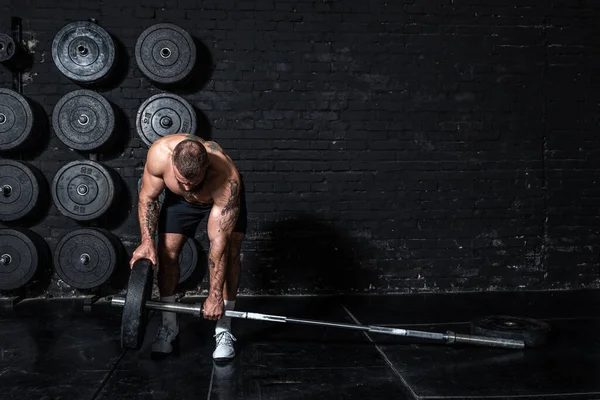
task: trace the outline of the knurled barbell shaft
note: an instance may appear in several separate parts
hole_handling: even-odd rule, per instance
[[[441,341],[449,344],[460,343],[491,347],[497,347],[517,349],[521,349],[525,347],[524,341],[520,340],[516,340],[457,334],[451,331],[444,333],[439,333],[378,326],[349,324],[302,319],[281,316],[239,311],[225,310],[225,316],[234,318],[269,321],[283,323],[293,323],[331,327],[349,329],[376,333],[418,338]],[[180,303],[168,303],[156,301],[146,301],[146,308],[153,310],[172,312],[192,315],[198,317],[202,316],[203,312],[202,304],[185,305]],[[110,305],[122,307],[126,304],[124,298],[113,297]]]

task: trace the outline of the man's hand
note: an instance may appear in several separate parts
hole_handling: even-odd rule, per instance
[[[133,253],[132,257],[130,261],[130,268],[132,268],[135,262],[140,259],[147,259],[151,261],[154,267],[158,266],[157,259],[157,254],[155,246],[152,242],[143,242]]]
[[[211,320],[218,320],[223,316],[224,312],[224,303],[222,295],[217,295],[209,294],[203,306],[203,310],[204,318]]]

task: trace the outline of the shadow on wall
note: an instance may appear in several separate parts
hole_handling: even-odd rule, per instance
[[[259,259],[251,269],[254,273],[253,280],[259,291],[281,294],[340,294],[362,292],[377,286],[378,278],[377,269],[368,267],[367,257],[374,252],[365,238],[352,238],[343,228],[330,221],[325,221],[314,215],[303,214],[281,221],[273,222],[264,228],[271,235],[268,239],[259,243],[257,250]]]

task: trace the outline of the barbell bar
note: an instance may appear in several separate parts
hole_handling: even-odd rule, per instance
[[[500,339],[482,336],[477,336],[457,334],[451,331],[444,333],[429,332],[387,327],[367,325],[359,325],[294,318],[282,316],[240,311],[225,310],[225,316],[233,318],[267,321],[281,323],[293,323],[347,329],[362,331],[373,333],[385,334],[442,341],[448,344],[457,343],[463,343],[487,346],[519,349],[524,348],[524,342],[519,340]],[[151,310],[172,312],[191,315],[197,317],[203,317],[203,309],[202,305],[198,303],[189,305],[169,303],[157,301],[146,301],[145,307]],[[125,298],[116,297],[111,300],[111,306],[124,307],[125,303]]]
[[[137,260],[132,268],[126,297],[114,297],[110,300],[112,306],[124,308],[122,327],[122,344],[124,348],[139,348],[145,331],[148,310],[165,311],[191,315],[197,317],[203,317],[203,306],[199,303],[189,305],[178,303],[168,303],[150,300],[152,281],[152,264],[148,259]],[[432,340],[452,344],[456,343],[492,347],[515,349],[521,349],[525,348],[525,342],[521,340],[460,334],[450,331],[441,333],[368,325],[351,324],[304,319],[242,311],[226,310],[225,316],[233,318],[266,321],[280,323],[291,323],[356,330],[367,332]]]

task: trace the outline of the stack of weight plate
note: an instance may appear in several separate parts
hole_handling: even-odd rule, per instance
[[[7,225],[21,225],[33,222],[41,215],[49,200],[48,185],[42,173],[30,163],[10,159],[29,152],[39,144],[45,125],[41,107],[16,91],[0,87],[0,152],[2,157],[0,161],[0,222]],[[40,263],[48,259],[49,250],[45,241],[36,232],[21,226],[0,228],[0,291],[13,291],[21,288],[41,277]],[[9,35],[0,32],[0,62],[14,72],[22,71],[29,54]]]
[[[75,21],[65,25],[55,35],[52,45],[52,58],[57,69],[70,80],[84,87],[67,93],[54,106],[52,117],[53,130],[60,141],[71,149],[86,153],[98,153],[108,149],[115,144],[117,128],[115,108],[105,97],[89,88],[103,85],[113,78],[118,57],[114,41],[108,32],[93,21]],[[67,163],[56,173],[51,184],[53,202],[63,216],[81,222],[97,221],[106,216],[116,205],[121,189],[121,181],[117,172],[105,164],[94,160],[78,160]],[[122,260],[125,252],[122,244],[118,238],[107,230],[99,228],[83,228],[69,232],[61,238],[54,252],[54,263],[57,274],[63,282],[75,289],[90,289],[98,287],[109,280]]]
[[[33,102],[17,92],[9,89],[0,88],[0,152],[4,153],[13,154],[17,152],[26,152],[32,149],[39,141],[43,133],[44,123],[40,108]]]
[[[187,31],[176,25],[168,23],[159,23],[151,26],[142,32],[136,43],[135,50],[135,57],[139,69],[148,79],[158,86],[167,88],[183,84],[190,79],[196,63],[196,47],[193,39]],[[183,97],[167,92],[154,95],[149,98],[139,107],[136,119],[136,126],[137,132],[142,141],[149,147],[157,140],[170,134],[181,133],[195,134],[197,126],[195,110]]]

